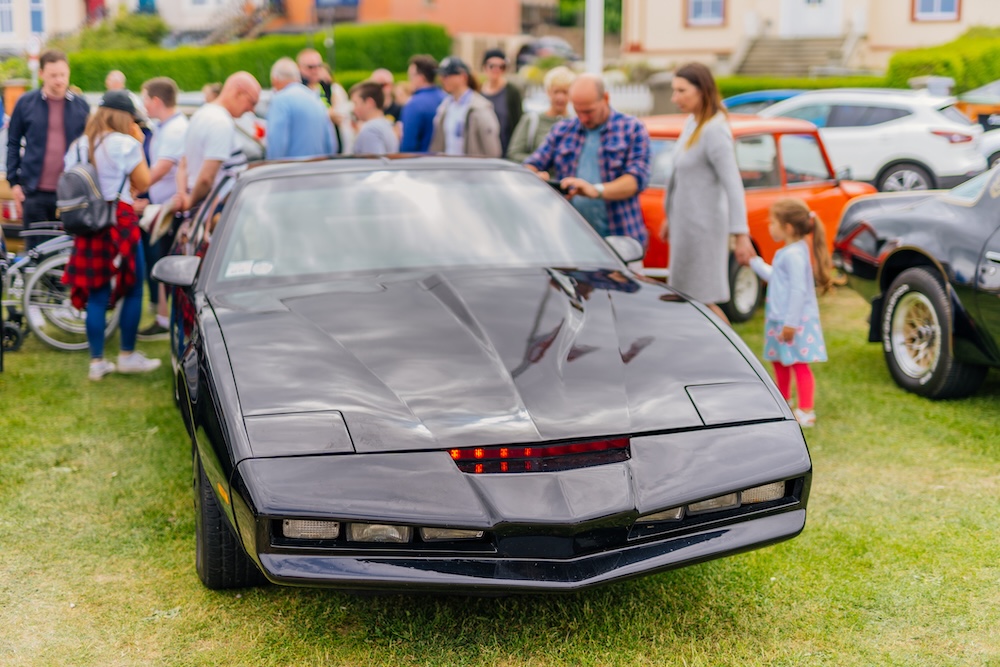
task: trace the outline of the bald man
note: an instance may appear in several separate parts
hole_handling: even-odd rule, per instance
[[[112,70],[106,75],[105,84],[106,91],[122,90],[126,90],[135,107],[140,120],[144,123],[148,121],[148,114],[143,101],[140,96],[126,89],[126,76],[121,70]]]
[[[402,113],[402,106],[395,101],[394,96],[394,88],[395,82],[393,74],[387,69],[380,68],[373,71],[369,80],[377,83],[382,86],[383,94],[383,110],[387,119],[393,125],[398,137],[402,135],[402,127],[401,123]]]
[[[573,205],[598,233],[604,236],[621,235],[633,237],[645,246],[647,241],[647,233],[637,195],[646,187],[650,172],[650,139],[644,125],[634,117],[617,112],[610,106],[609,97],[601,77],[593,74],[583,74],[570,86],[570,98],[577,116],[555,124],[542,145],[523,163],[543,179],[556,178]]]
[[[178,172],[178,192],[181,210],[190,210],[199,205],[225,173],[236,170],[246,164],[247,159],[238,148],[235,119],[253,110],[260,99],[261,85],[249,72],[239,71],[227,78],[218,97],[212,102],[202,105],[191,118],[185,141],[185,154]]]

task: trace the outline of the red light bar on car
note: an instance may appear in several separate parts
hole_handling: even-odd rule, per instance
[[[557,445],[485,447],[450,449],[449,454],[463,472],[476,474],[485,473],[503,473],[542,472],[586,467],[627,460],[630,456],[628,438],[611,439],[570,443]]]

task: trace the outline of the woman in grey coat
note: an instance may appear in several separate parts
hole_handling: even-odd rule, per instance
[[[737,164],[733,139],[715,82],[708,68],[698,62],[682,66],[674,75],[672,100],[683,113],[691,113],[676,144],[674,166],[666,197],[666,220],[660,232],[660,237],[670,245],[669,284],[693,298],[705,303],[724,320],[728,321],[719,305],[730,301],[729,274],[730,236],[735,238],[734,251],[738,262],[745,264],[756,254],[749,238],[744,189]]]

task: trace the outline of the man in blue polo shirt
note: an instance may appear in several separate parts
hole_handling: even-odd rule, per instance
[[[415,55],[409,61],[408,78],[414,89],[413,97],[403,106],[402,117],[403,132],[399,152],[428,152],[434,129],[433,125],[436,112],[446,95],[438,86],[434,85],[438,64],[434,58],[428,55]]]
[[[298,65],[290,58],[285,57],[275,62],[270,73],[271,83],[274,91],[268,111],[267,146],[266,151],[268,159],[302,158],[337,154],[338,150],[332,124],[325,107],[319,96],[301,83]]]

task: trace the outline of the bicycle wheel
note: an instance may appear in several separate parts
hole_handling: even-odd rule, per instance
[[[66,253],[52,256],[40,263],[27,281],[24,296],[24,312],[30,330],[48,345],[61,350],[82,350],[88,347],[86,335],[86,312],[74,308],[71,303],[69,287],[62,283],[62,277],[70,256]],[[110,336],[117,327],[120,307],[120,303],[110,312],[105,329],[105,337]]]

